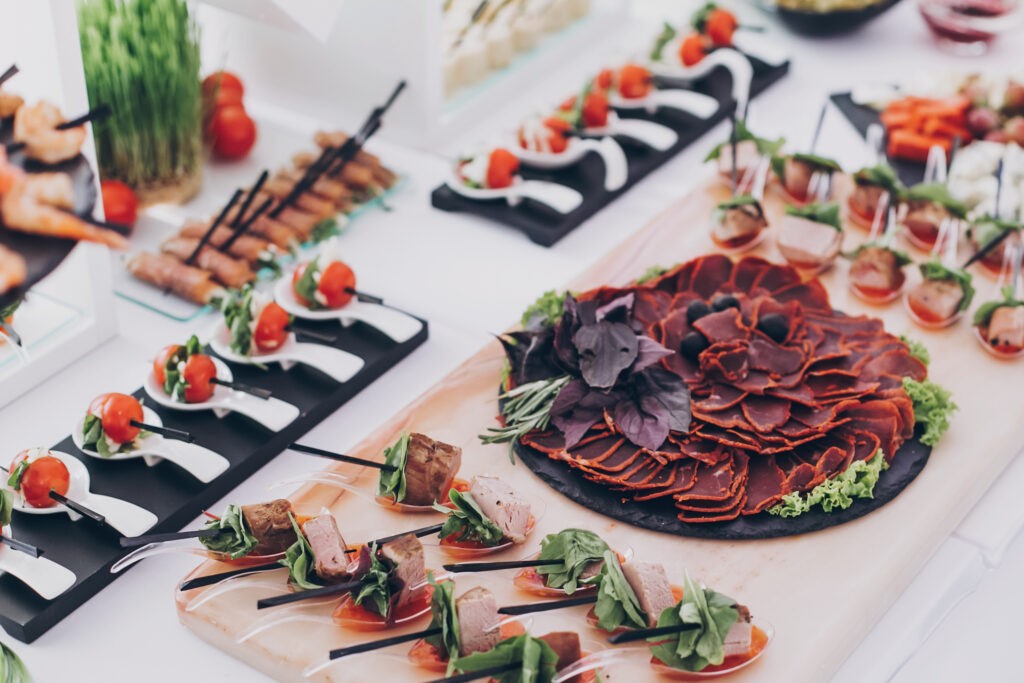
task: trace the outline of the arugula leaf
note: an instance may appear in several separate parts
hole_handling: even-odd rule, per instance
[[[491,650],[473,653],[457,659],[454,663],[454,669],[460,673],[478,671],[520,662],[521,667],[490,677],[500,683],[550,683],[555,675],[559,655],[544,641],[526,634],[502,640]]]
[[[666,267],[658,265],[653,265],[648,268],[635,280],[635,284],[642,285],[654,280],[660,277],[669,271],[670,269]]]
[[[537,573],[542,576],[546,586],[562,590],[570,596],[582,585],[588,585],[599,581],[600,573],[589,579],[581,579],[582,573],[595,562],[602,560],[604,553],[610,549],[606,542],[593,532],[571,528],[546,536],[541,542],[540,560],[561,560],[561,564],[541,565],[536,567]]]
[[[30,465],[27,459],[21,461],[15,469],[11,473],[7,482],[7,486],[14,490],[20,490],[22,478]]]
[[[428,629],[441,628],[441,633],[427,636],[424,640],[435,648],[443,659],[448,659],[448,669],[446,675],[450,676],[455,667],[455,662],[460,651],[460,636],[458,616],[454,592],[454,585],[453,581],[436,582],[432,572],[428,572],[428,582],[435,588],[431,598],[431,611],[432,617]]]
[[[360,577],[361,587],[352,593],[354,604],[361,605],[368,601],[382,618],[388,619],[391,602],[391,589],[390,585],[391,573],[391,568],[380,559],[377,544],[373,543],[370,549],[371,564],[367,572]]]
[[[874,488],[882,471],[888,469],[888,463],[880,450],[867,460],[855,461],[843,472],[817,486],[808,493],[793,492],[783,497],[779,503],[767,510],[770,514],[786,518],[796,517],[819,505],[826,512],[847,509],[853,502],[855,498],[872,498]]]
[[[670,24],[664,21],[662,29],[656,38],[650,54],[650,61],[661,61],[665,47],[677,36],[677,30]]]
[[[759,137],[754,134],[748,129],[744,120],[738,119],[736,122],[736,142],[738,143],[746,140],[750,140],[754,141],[758,151],[762,155],[774,157],[785,143],[785,138],[779,138],[775,140]],[[720,157],[722,150],[732,145],[732,135],[730,131],[730,137],[725,141],[720,143],[710,150],[704,160],[705,162],[715,160]]]
[[[560,320],[564,312],[564,303],[567,292],[559,292],[555,290],[549,290],[540,295],[523,313],[521,317],[521,325],[527,329],[538,329],[553,326]]]
[[[922,342],[912,339],[905,335],[900,335],[899,337],[909,348],[910,355],[918,359],[926,366],[930,365],[931,356],[928,350]]]
[[[623,626],[630,628],[646,628],[648,623],[639,604],[639,600],[623,573],[617,556],[607,549],[603,554],[604,563],[600,576],[598,587],[597,600],[594,610],[598,620],[598,626],[610,633]]]
[[[402,502],[406,496],[406,480],[405,469],[410,439],[410,434],[403,431],[398,440],[391,446],[384,450],[384,463],[397,468],[392,471],[381,470],[378,484],[377,495],[391,498],[396,502]]]
[[[440,539],[448,538],[454,536],[457,541],[475,541],[487,546],[497,546],[505,536],[500,528],[482,512],[470,493],[462,493],[454,488],[450,490],[449,497],[455,508],[450,508],[435,502],[434,509],[448,515],[439,534]]]
[[[868,167],[861,169],[854,174],[853,178],[856,184],[881,187],[887,190],[893,195],[898,195],[901,190],[902,185],[894,169],[887,164],[883,163],[872,167]]]
[[[790,205],[786,207],[785,212],[787,215],[791,215],[803,218],[831,227],[842,233],[842,225],[839,205],[833,201],[826,203],[811,203],[804,206],[798,206]]]
[[[952,214],[960,218],[965,218],[967,211],[966,205],[953,198],[946,184],[942,183],[920,183],[904,190],[901,197],[904,201],[927,201],[939,204]]]
[[[0,643],[0,681],[7,683],[33,683],[33,679],[28,671],[26,666],[14,651],[5,644]]]
[[[964,311],[968,309],[975,295],[975,290],[972,283],[972,275],[964,269],[946,267],[936,258],[920,264],[919,269],[925,280],[947,280],[956,282],[963,291],[963,297],[958,307],[957,311]]]
[[[720,665],[724,660],[724,643],[727,633],[740,617],[733,598],[702,587],[696,584],[687,573],[685,577],[684,596],[679,604],[663,611],[658,620],[658,626],[679,626],[685,624],[697,624],[698,628],[682,632],[665,642],[665,636],[653,637],[649,641],[660,643],[651,648],[653,655],[660,661],[670,667],[687,671],[701,671],[710,665]]]
[[[199,538],[200,542],[212,552],[230,557],[230,559],[238,559],[246,556],[259,544],[258,540],[251,532],[245,519],[240,506],[231,504],[221,518],[208,521],[204,528],[211,529],[218,529],[222,532],[214,536]]]
[[[5,527],[11,524],[13,506],[13,494],[8,489],[0,489],[0,527]]]
[[[1015,298],[1012,286],[1008,285],[1002,288],[1001,293],[1004,299],[1000,300],[989,301],[983,304],[976,310],[973,321],[974,326],[984,326],[988,325],[994,312],[999,308],[1004,307],[1019,307],[1024,306],[1024,300],[1019,300]]]
[[[722,211],[735,208],[751,205],[756,205],[760,210],[760,201],[751,195],[747,194],[742,194],[730,198],[718,204],[717,209]]]
[[[315,558],[311,547],[295,518],[289,512],[289,517],[297,538],[296,542],[286,550],[285,557],[277,561],[289,571],[289,583],[300,590],[312,590],[324,586],[315,571]]]
[[[920,382],[908,377],[903,377],[903,386],[913,403],[915,423],[925,427],[924,433],[920,439],[921,443],[930,446],[936,445],[942,436],[949,429],[949,417],[959,408],[951,399],[952,393],[928,379]]]
[[[307,307],[311,310],[320,310],[324,306],[316,299],[316,294],[318,290],[318,280],[320,272],[319,257],[316,257],[306,265],[302,275],[294,286],[295,291],[307,302]]]
[[[314,226],[310,234],[309,241],[315,244],[318,244],[331,238],[341,234],[341,227],[335,217],[322,220]]]

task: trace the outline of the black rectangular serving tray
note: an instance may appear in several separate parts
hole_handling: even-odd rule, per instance
[[[211,411],[182,412],[147,403],[161,418],[165,426],[189,431],[198,443],[228,458],[230,469],[207,485],[167,461],[148,468],[141,458],[114,463],[83,455],[76,449],[70,435],[52,448],[81,458],[90,472],[92,492],[126,499],[153,512],[159,521],[148,533],[176,532],[250,476],[427,340],[428,324],[422,320],[423,328],[415,337],[399,345],[372,328],[358,322],[344,329],[334,321],[315,323],[303,321],[304,329],[337,336],[334,346],[364,358],[365,364],[357,375],[343,385],[309,367],[298,365],[285,372],[277,364],[267,369],[230,364],[236,381],[272,390],[274,396],[299,407],[301,414],[292,424],[276,434],[235,413],[218,420]],[[11,636],[25,643],[34,641],[118,577],[108,571],[116,561],[130,552],[120,547],[118,532],[83,519],[73,523],[66,514],[30,515],[14,511],[15,536],[42,549],[46,557],[74,571],[78,580],[73,587],[53,601],[44,600],[11,575],[0,575],[0,625]],[[145,397],[141,388],[133,395]],[[98,384],[97,395],[105,389]],[[262,501],[244,500],[240,504]]]
[[[871,107],[857,104],[852,99],[850,92],[844,93],[833,93],[830,98],[834,105],[866,140],[868,128],[873,124],[880,123],[880,113]],[[923,181],[925,164],[916,162],[897,159],[889,159],[889,163],[894,169],[902,182],[908,186],[914,185]]]
[[[584,197],[582,204],[570,214],[558,214],[547,207],[526,199],[513,208],[503,200],[482,201],[465,198],[443,184],[433,191],[431,197],[432,205],[437,209],[470,213],[520,229],[534,242],[543,246],[552,246],[586,220],[725,119],[729,118],[736,105],[731,95],[732,79],[727,69],[719,66],[693,86],[694,90],[714,97],[720,104],[718,111],[707,120],[700,120],[678,110],[662,108],[654,116],[642,111],[618,111],[620,118],[641,118],[665,125],[677,132],[678,140],[668,151],[660,152],[619,138],[626,155],[628,170],[627,183],[618,190],[611,192],[604,189],[604,166],[599,156],[593,151],[571,168],[552,170],[535,169],[523,166],[520,173],[524,179],[536,179],[556,182],[578,190]],[[789,72],[789,62],[773,67],[751,58],[754,71],[750,97],[758,95]],[[656,84],[672,87],[672,80],[655,77]]]

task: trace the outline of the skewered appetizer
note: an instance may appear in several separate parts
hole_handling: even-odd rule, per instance
[[[53,165],[72,159],[80,153],[86,137],[85,124],[63,129],[57,128],[66,120],[57,105],[44,101],[40,101],[35,104],[20,106],[14,114],[13,137],[15,142],[24,144],[25,153],[30,158],[44,164]]]
[[[860,246],[852,255],[852,261],[849,272],[849,283],[851,291],[860,298],[870,303],[884,303],[894,300],[900,293],[906,278],[902,268],[912,262],[908,255],[880,242],[872,242]]]
[[[1017,357],[1024,352],[1024,299],[1014,296],[1012,287],[1007,286],[1002,292],[1003,299],[988,302],[979,307],[975,314],[973,322],[979,339],[985,347],[996,355],[1004,357]]]
[[[362,546],[358,563],[368,569],[358,577],[362,586],[351,591],[334,612],[334,619],[340,623],[363,630],[375,630],[389,627],[423,615],[429,611],[433,588],[427,580],[423,547],[418,539],[410,534],[380,545]]]
[[[789,264],[801,270],[820,271],[830,266],[840,251],[842,240],[842,230],[839,207],[834,203],[813,203],[802,207],[788,206],[785,214],[780,221],[777,242],[778,249]]]
[[[654,89],[652,73],[646,68],[638,64],[628,63],[617,70],[608,69],[602,70],[596,78],[595,83],[601,90],[614,92],[624,99],[643,99]]]
[[[348,558],[351,550],[345,541],[333,516],[326,512],[300,523],[291,515],[291,521],[296,540],[286,551],[279,563],[289,569],[289,584],[298,590],[312,590],[327,585],[347,582],[369,570],[369,556],[364,553],[353,554],[353,559]]]
[[[320,254],[311,261],[300,264],[295,270],[292,277],[292,289],[297,301],[304,306],[312,310],[337,309],[344,307],[353,299],[356,285],[355,271],[340,259],[337,243],[333,241]]]
[[[213,517],[203,528],[218,530],[216,535],[200,537],[200,542],[219,559],[223,561],[272,557],[286,552],[297,541],[291,503],[283,498],[266,503],[239,506],[230,504],[222,517]]]
[[[569,142],[568,133],[571,129],[571,125],[564,119],[557,116],[542,117],[535,116],[528,119],[519,129],[517,136],[518,141],[521,148],[537,152],[559,154],[567,149]]]
[[[751,132],[744,121],[739,118],[736,122],[736,155],[735,163],[737,178],[752,176],[751,172],[764,156],[774,157],[785,143],[785,138],[779,138],[775,140],[759,137]],[[723,179],[731,180],[734,166],[732,141],[731,137],[715,146],[705,157],[705,161],[717,160],[718,172]]]
[[[569,98],[562,103],[556,115],[568,122],[573,129],[580,130],[591,128],[603,128],[608,125],[611,109],[606,92],[599,87],[592,81],[588,81],[579,94]]]
[[[221,300],[221,311],[230,334],[230,348],[237,353],[243,355],[258,355],[272,352],[280,348],[289,338],[289,327],[292,321],[291,316],[278,304],[265,295],[257,291],[250,285],[246,285],[242,290],[229,293]]]
[[[442,547],[454,554],[467,551],[498,548],[523,543],[533,528],[535,521],[529,504],[516,493],[509,484],[496,477],[475,476],[467,493],[452,489],[448,493],[452,508],[436,503],[434,508],[448,516],[439,534]]]
[[[776,156],[772,158],[772,168],[788,198],[797,203],[804,203],[817,200],[827,200],[827,190],[832,174],[842,170],[837,161],[826,157],[804,153],[795,153],[790,155]],[[816,186],[811,183],[818,178]]]
[[[729,250],[740,250],[753,247],[769,226],[763,208],[757,198],[748,194],[742,194],[718,204],[713,219],[711,236],[713,241],[721,248]]]
[[[144,414],[141,402],[133,396],[119,393],[107,393],[96,397],[90,404],[82,428],[82,444],[85,449],[97,452],[103,457],[109,457],[118,453],[129,452],[137,448],[139,439],[147,434],[132,423],[144,421]]]
[[[210,272],[196,267],[187,265],[171,255],[140,252],[131,258],[126,265],[129,272],[135,278],[159,288],[169,290],[183,299],[201,305],[209,304],[224,294],[226,290],[214,280]]]
[[[186,403],[201,403],[210,399],[214,392],[214,385],[212,381],[217,375],[216,366],[210,356],[201,352],[202,347],[197,336],[193,335],[184,345],[168,345],[153,360],[153,372],[155,380],[160,384],[166,394],[175,400]]]
[[[851,221],[855,224],[866,229],[870,229],[879,211],[887,208],[881,205],[883,197],[888,195],[890,202],[895,203],[901,192],[902,186],[893,169],[888,164],[881,164],[861,169],[852,175],[855,186],[847,201]]]
[[[985,253],[978,261],[992,273],[998,274],[1001,270],[1011,247],[1020,240],[1020,236],[1024,227],[1019,221],[1001,219],[986,215],[974,222],[969,232],[970,239],[974,247],[979,250],[995,240],[1001,240],[998,245]]]
[[[955,323],[970,305],[975,292],[970,274],[964,270],[947,267],[936,259],[920,264],[920,270],[923,280],[907,292],[906,304],[913,320],[924,327],[944,327]]]
[[[515,154],[504,148],[496,148],[486,153],[471,155],[461,158],[456,167],[456,175],[459,181],[469,187],[477,189],[501,189],[510,187],[514,182],[519,169],[520,162]]]
[[[418,506],[432,506],[435,502],[448,502],[448,493],[456,483],[455,477],[461,465],[462,449],[430,438],[423,434],[414,432],[402,434],[395,444],[384,450],[384,463],[397,469],[391,471],[381,470],[377,492],[377,496],[390,502]],[[455,490],[459,490],[461,486],[455,486]]]
[[[952,197],[946,185],[942,183],[922,183],[908,188],[901,196],[906,211],[903,220],[911,243],[923,250],[930,250],[938,241],[942,225],[947,221],[960,221],[966,217],[966,206]]]
[[[233,240],[228,248],[228,254],[237,259],[244,260],[254,268],[272,264],[276,259],[285,253],[282,248],[275,244],[268,238],[246,232]],[[179,237],[200,238],[209,230],[210,224],[202,221],[187,221],[179,232]],[[218,226],[210,237],[208,244],[219,249],[233,236],[233,230],[225,226]]]
[[[7,487],[14,491],[25,505],[35,508],[50,508],[58,503],[49,495],[54,492],[62,496],[67,494],[70,486],[70,474],[66,465],[47,450],[39,448],[33,448],[22,451],[16,455],[10,466]]]
[[[549,534],[542,541],[537,560],[542,562],[559,560],[558,564],[541,564],[521,570],[514,579],[515,585],[522,590],[543,595],[560,594],[572,595],[578,592],[588,592],[596,590],[604,563],[604,553],[610,549],[606,542],[593,532],[581,529],[566,529],[555,534]]]
[[[666,22],[655,40],[650,53],[650,59],[655,62],[664,60],[666,50],[672,43],[676,45],[676,57],[683,66],[689,67],[698,64],[714,49],[733,46],[733,35],[739,26],[738,22],[734,14],[712,2],[708,2],[692,14],[685,34],[680,39],[680,30]]]
[[[501,640],[489,650],[480,651],[458,658],[451,667],[456,672],[465,673],[490,669],[500,665],[517,664],[500,678],[512,681],[531,681],[535,683],[549,683],[554,680],[557,672],[579,660],[582,655],[578,634],[571,632],[554,632],[537,638],[526,633]],[[574,683],[588,677],[568,679]]]
[[[228,288],[236,289],[253,282],[257,276],[247,261],[235,258],[208,244],[201,247],[192,262],[199,269],[209,272],[216,281]],[[166,239],[160,246],[161,253],[170,255],[184,264],[199,247],[201,238],[177,235]]]
[[[603,553],[603,564],[598,579],[597,602],[587,615],[588,622],[593,626],[609,632],[625,629],[647,628],[655,625],[663,611],[673,606],[680,598],[681,591],[670,584],[664,566],[658,563],[632,562],[623,565],[614,553],[608,550]]]

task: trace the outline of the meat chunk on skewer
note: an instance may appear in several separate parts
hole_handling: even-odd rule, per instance
[[[1001,306],[994,311],[989,321],[987,339],[990,345],[997,347],[1005,347],[1017,349],[1024,348],[1024,307]]]
[[[236,258],[244,260],[252,265],[257,264],[264,256],[273,256],[281,253],[277,247],[265,239],[247,233],[239,236],[231,245],[228,250],[228,254]],[[201,238],[209,230],[209,225],[199,221],[187,221],[179,232],[180,237]],[[211,236],[208,243],[212,246],[219,248],[235,233],[231,228],[224,226],[219,226]]]
[[[162,289],[169,289],[179,297],[200,305],[205,305],[224,293],[223,287],[213,281],[211,274],[204,270],[186,265],[176,258],[166,254],[154,254],[146,252],[140,252],[127,262],[127,270],[136,278]]]
[[[555,670],[560,671],[580,660],[582,656],[582,651],[579,634],[575,632],[562,631],[560,632],[553,632],[540,636],[541,640],[545,641],[554,651],[558,657]],[[580,675],[567,679],[565,683],[580,683],[583,676]]]
[[[314,568],[317,575],[323,580],[329,583],[336,583],[345,581],[351,578],[348,557],[346,553],[346,544],[340,532],[333,516],[329,514],[322,514],[309,520],[302,525],[302,531],[312,551],[315,562]]]
[[[213,274],[214,278],[229,288],[239,288],[255,279],[255,274],[247,262],[243,260],[238,260],[206,244],[199,252],[194,262],[199,268],[209,271]],[[177,236],[165,241],[161,246],[161,251],[184,261],[189,258],[199,244],[200,238]]]
[[[492,592],[482,587],[476,587],[461,595],[456,601],[460,640],[460,655],[464,656],[476,652],[489,651],[501,640],[500,630],[497,626],[500,619],[496,600]]]
[[[6,119],[14,116],[18,110],[24,103],[24,99],[16,94],[0,89],[0,119]]]
[[[515,543],[525,542],[531,515],[530,507],[507,483],[495,477],[483,477],[479,476],[474,478],[469,492],[484,514],[500,528],[506,538]]]
[[[290,501],[283,499],[279,499],[266,503],[242,506],[241,511],[247,525],[258,541],[258,545],[251,551],[253,555],[271,555],[282,553],[296,541],[296,537],[290,515],[292,511]]]
[[[739,613],[739,618],[730,628],[724,639],[723,648],[725,657],[749,655],[751,647],[752,631],[751,615],[749,609],[745,606],[737,604],[736,608]]]
[[[413,600],[423,591],[426,583],[426,573],[423,547],[419,539],[410,534],[385,544],[379,550],[380,555],[390,563],[393,568],[393,575],[400,584],[401,588],[392,607],[392,611],[399,609]]]
[[[623,574],[638,598],[641,608],[646,615],[650,626],[654,626],[662,612],[676,603],[664,566],[656,563],[630,562],[622,566]]]
[[[406,485],[406,496],[404,502],[411,505],[428,505],[444,499],[461,464],[461,448],[436,441],[420,433],[412,433],[410,437],[405,467]]]
[[[873,246],[865,246],[857,255],[851,266],[849,273],[850,279],[853,284],[861,289],[887,292],[899,289],[902,285],[903,277],[896,254],[889,249]]]
[[[923,281],[908,292],[908,303],[913,310],[925,313],[931,321],[936,322],[952,319],[958,312],[964,297],[964,292],[961,286],[955,280],[946,280],[935,279]]]

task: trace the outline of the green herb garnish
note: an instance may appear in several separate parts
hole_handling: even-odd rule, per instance
[[[905,335],[900,335],[900,339],[907,345],[911,356],[915,357],[922,362],[925,366],[929,365],[931,360],[929,351],[922,342],[912,339]]]
[[[7,481],[7,486],[16,491],[20,490],[21,486],[21,481],[30,464],[27,458],[21,461],[11,473]]]
[[[744,206],[754,205],[760,208],[760,201],[754,196],[747,194],[740,194],[724,201],[717,205],[717,210],[725,210],[743,207]]]
[[[454,585],[453,581],[436,582],[432,572],[428,572],[428,581],[434,589],[431,599],[431,610],[432,618],[427,630],[440,628],[442,632],[425,637],[425,641],[436,649],[442,659],[448,659],[447,675],[451,674],[455,667],[455,662],[460,651],[460,636],[458,616],[454,592]]]
[[[202,346],[197,336],[193,334],[183,346],[179,346],[175,353],[170,356],[165,365],[165,378],[163,386],[163,391],[177,401],[185,402],[185,392],[189,386],[178,366],[184,365],[191,356],[201,353]]]
[[[596,604],[593,611],[598,618],[598,626],[609,633],[623,626],[630,628],[646,628],[648,623],[640,606],[638,597],[624,576],[617,556],[611,550],[606,550],[603,554],[604,563],[599,580]]]
[[[787,215],[791,215],[799,217],[831,227],[842,233],[842,227],[839,204],[832,202],[827,203],[811,203],[804,206],[787,206],[785,212]]]
[[[391,570],[385,563],[380,560],[377,544],[373,543],[370,549],[371,564],[369,570],[359,578],[361,585],[358,591],[353,591],[353,603],[361,606],[364,602],[369,602],[380,616],[387,620],[391,604],[391,589],[390,584]]]
[[[558,654],[544,641],[524,633],[516,637],[504,639],[493,648],[484,652],[477,652],[457,659],[452,668],[460,673],[484,670],[519,663],[519,668],[493,675],[490,679],[503,683],[551,683],[556,673]]]
[[[316,224],[310,234],[309,241],[315,244],[318,244],[341,234],[341,227],[337,219],[332,217],[324,220]]]
[[[13,505],[13,494],[8,489],[0,489],[0,527],[5,527],[10,525],[12,517]]]
[[[999,237],[1004,233],[1008,231],[1018,231],[1022,230],[1022,224],[1015,221],[999,219],[987,215],[975,222],[971,229],[973,238],[979,247],[983,247]]]
[[[530,329],[553,326],[563,317],[565,297],[569,293],[550,290],[540,295],[524,312],[521,317],[521,323],[524,328]]]
[[[705,33],[707,21],[711,13],[718,8],[717,4],[713,2],[707,2],[691,15],[690,24],[698,33]]]
[[[290,512],[289,517],[297,538],[296,542],[286,550],[285,557],[277,561],[289,571],[289,583],[299,590],[312,590],[323,586],[315,570],[315,559],[312,549],[300,527]]]
[[[218,302],[220,309],[224,316],[225,323],[230,333],[230,341],[229,345],[232,351],[241,355],[247,356],[252,353],[253,337],[252,325],[254,320],[253,303],[254,289],[252,284],[247,284],[240,290],[230,292]]]
[[[213,536],[199,538],[202,544],[212,552],[234,559],[239,559],[249,554],[259,543],[258,539],[251,533],[240,506],[232,504],[228,506],[224,515],[218,519],[211,520],[205,524],[204,529],[217,529],[221,532]]]
[[[678,605],[665,609],[656,622],[659,627],[693,624],[699,627],[668,637],[668,643],[663,635],[649,640],[660,644],[652,646],[651,652],[659,661],[673,668],[688,671],[701,671],[710,665],[720,665],[724,660],[724,642],[729,631],[739,618],[739,612],[733,598],[699,586],[686,573],[684,587],[684,596]]]
[[[509,457],[514,463],[513,452],[514,443],[531,431],[546,429],[550,421],[550,412],[554,401],[560,391],[570,380],[569,375],[528,383],[507,391],[499,396],[499,401],[504,401],[503,412],[505,423],[502,427],[487,427],[487,433],[477,436],[483,444],[510,443]]]
[[[301,276],[294,286],[295,290],[304,301],[310,310],[319,310],[325,307],[317,300],[316,295],[318,291],[318,277],[320,272],[319,257],[316,257],[306,265]]]
[[[931,260],[920,264],[919,268],[924,280],[945,280],[957,282],[963,292],[963,296],[956,311],[964,311],[968,309],[975,295],[975,290],[972,283],[972,275],[964,269],[954,268],[949,268],[936,259]]]
[[[484,514],[470,493],[462,493],[454,488],[450,490],[449,497],[455,508],[450,508],[435,502],[433,508],[439,512],[446,513],[447,517],[439,533],[441,539],[452,537],[461,542],[469,541],[478,542],[485,546],[496,546],[503,540],[504,534],[500,528]]]
[[[854,181],[859,185],[865,185],[881,187],[888,191],[893,195],[898,195],[902,188],[902,184],[893,168],[887,164],[879,164],[879,165],[864,168],[856,172],[853,176]]]
[[[842,170],[838,162],[830,158],[812,154],[804,153],[793,153],[789,157],[774,155],[771,160],[771,167],[776,176],[781,179],[785,180],[785,162],[787,158],[807,164],[816,170],[824,170],[830,172],[837,172]]]
[[[19,299],[0,308],[0,321],[6,321],[12,317],[23,303],[23,300]]]
[[[848,509],[856,498],[872,498],[874,488],[881,472],[888,468],[888,464],[880,449],[868,460],[855,461],[843,472],[817,486],[808,493],[793,492],[783,497],[780,503],[768,509],[770,514],[786,518],[797,517],[819,505],[825,512]]]
[[[583,572],[595,562],[601,561],[605,552],[610,549],[606,542],[593,532],[579,529],[567,529],[547,536],[541,541],[539,560],[561,560],[561,564],[540,565],[536,567],[537,574],[541,575],[547,587],[563,590],[566,594],[571,595],[581,586],[595,583],[599,580],[600,574],[588,579],[580,579]]]
[[[397,503],[402,502],[406,496],[406,479],[405,470],[410,440],[409,433],[403,432],[395,443],[384,450],[384,463],[397,468],[391,471],[381,470],[378,484],[377,495],[393,499]]]
[[[584,128],[583,111],[586,100],[593,88],[593,81],[589,78],[584,84],[580,93],[576,96],[572,107],[569,111],[559,110],[556,114],[557,117],[567,122],[574,128],[579,130]]]
[[[920,438],[921,443],[928,446],[935,446],[949,427],[949,420],[953,412],[958,411],[958,406],[951,400],[951,392],[928,379],[919,382],[909,377],[903,377],[903,386],[913,403],[915,424],[924,426],[924,432]]]
[[[952,197],[946,184],[942,183],[922,183],[912,186],[904,191],[901,198],[906,201],[927,201],[939,204],[956,217],[965,218],[967,211],[967,206]]]
[[[996,310],[1003,307],[1024,307],[1024,300],[1015,299],[1012,286],[1008,285],[1002,288],[1001,293],[1004,299],[987,302],[983,304],[976,310],[973,321],[974,326],[987,326]]]
[[[5,644],[0,643],[0,681],[7,683],[33,683],[33,680],[25,665],[15,652]]]
[[[905,252],[879,242],[867,242],[857,247],[854,251],[849,253],[848,256],[851,260],[857,258],[866,248],[875,248],[882,249],[891,253],[895,256],[897,264],[900,268],[913,263],[913,259]]]
[[[650,61],[661,61],[665,47],[677,36],[677,30],[670,24],[664,21],[662,29],[655,39],[654,44],[650,53]]]
[[[105,437],[101,419],[95,415],[89,413],[84,419],[82,431],[82,443],[83,449],[97,452],[102,458],[108,458],[120,453],[125,453],[134,450],[138,441],[149,435],[145,430],[141,431],[136,439],[130,442],[121,443],[116,449],[111,449],[110,445]]]
[[[785,143],[785,138],[780,138],[773,140],[766,138],[762,138],[755,135],[748,129],[745,123],[741,118],[736,121],[736,131],[735,135],[737,144],[746,140],[750,140],[754,141],[758,151],[762,155],[775,156]],[[730,138],[714,147],[704,159],[705,162],[718,159],[723,149],[732,145],[732,138],[730,133]]]

